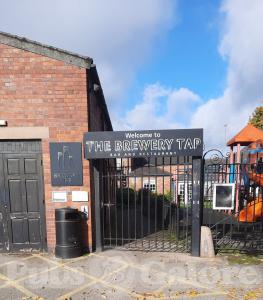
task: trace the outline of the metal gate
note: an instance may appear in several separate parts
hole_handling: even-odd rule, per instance
[[[259,168],[260,162],[260,157],[255,157],[253,163],[251,163],[252,160],[245,157],[245,152],[242,153],[240,162],[236,162],[235,156],[231,162],[229,157],[224,155],[218,150],[211,150],[206,153],[204,159],[204,179],[203,224],[211,228],[215,248],[216,252],[243,252],[251,254],[256,253],[263,254],[263,183],[256,179],[263,178],[263,167]],[[233,184],[234,192],[233,200],[234,204],[231,209],[222,209],[220,210],[213,208],[213,204],[214,190],[216,185],[229,184]]]
[[[198,129],[126,131],[106,132],[89,132],[84,134],[84,158],[91,160],[94,201],[92,212],[95,220],[93,235],[93,244],[95,249],[102,249],[116,247],[124,249],[152,251],[171,251],[190,252],[194,256],[200,256],[200,218],[201,214],[200,205],[203,144],[203,129]]]
[[[192,188],[192,157],[161,157],[139,158],[122,158],[115,160],[104,160],[102,180],[103,191],[102,192],[102,205],[103,209],[102,216],[102,235],[104,248],[109,248],[116,247],[124,249],[151,251],[170,251],[189,252],[191,248],[191,224]]]
[[[40,141],[18,141],[14,142],[0,142],[0,233],[0,250],[5,251],[13,251],[31,249],[36,249],[40,250],[45,248],[45,229],[44,206],[44,199],[42,173],[41,145]]]

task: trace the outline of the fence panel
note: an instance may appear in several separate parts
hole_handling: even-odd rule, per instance
[[[214,156],[213,154],[209,157],[204,159],[204,174],[203,179],[204,183],[203,202],[203,225],[211,227],[215,248],[217,252],[227,251],[236,251],[250,253],[263,253],[263,207],[262,203],[263,187],[263,180],[262,159],[258,157],[252,161],[249,157],[241,156],[241,163],[230,162],[229,157],[224,157],[221,155]],[[219,209],[217,205],[223,198],[226,204],[228,202],[232,204],[224,209]]]

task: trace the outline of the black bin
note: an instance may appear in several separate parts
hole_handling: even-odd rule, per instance
[[[79,210],[74,208],[67,207],[63,208],[57,209],[55,211],[56,235],[56,239],[55,256],[59,258],[73,258],[78,257],[82,255],[81,234],[81,216]]]

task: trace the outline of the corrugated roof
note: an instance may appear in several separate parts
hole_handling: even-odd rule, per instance
[[[263,139],[263,131],[257,128],[250,124],[248,124],[237,134],[227,142],[227,146],[234,146],[238,144],[239,144],[242,146],[246,146],[253,142],[257,141],[258,140]]]

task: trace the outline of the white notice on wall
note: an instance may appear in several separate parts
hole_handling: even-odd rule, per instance
[[[67,192],[65,191],[53,191],[52,194],[52,201],[55,202],[67,202]]]
[[[88,192],[86,191],[72,191],[72,201],[75,202],[88,202]]]

